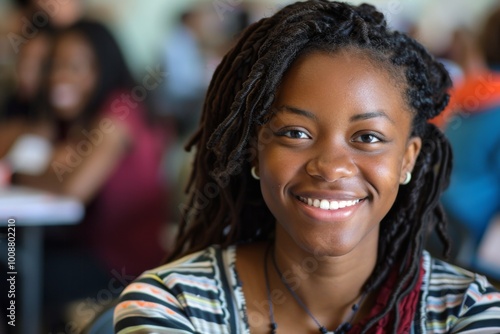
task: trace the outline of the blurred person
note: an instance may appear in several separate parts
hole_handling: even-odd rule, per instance
[[[33,36],[15,47],[10,45],[8,54],[12,53],[15,57],[12,65],[14,69],[13,82],[4,90],[8,92],[6,99],[0,106],[0,167],[4,172],[4,183],[8,183],[10,174],[15,171],[29,173],[38,172],[40,168],[46,168],[51,150],[49,141],[52,134],[50,125],[41,103],[41,92],[42,82],[45,75],[53,38],[54,30],[48,26],[39,28]],[[23,7],[22,13],[30,11],[27,7]]]
[[[242,31],[249,23],[249,13],[244,5],[231,7],[231,12],[224,16],[224,20],[220,19],[214,7],[205,3],[198,3],[181,13],[177,19],[177,23],[162,50],[161,61],[168,75],[158,104],[158,113],[169,116],[174,119],[180,139],[185,138],[194,131],[199,120],[203,99],[215,66],[219,63],[223,56],[233,44],[238,33]]]
[[[175,234],[175,230],[179,217],[177,205],[183,201],[183,195],[184,181],[187,177],[186,171],[189,170],[190,158],[183,151],[184,142],[194,129],[201,113],[202,103],[206,88],[208,85],[206,59],[201,46],[201,34],[204,29],[202,22],[203,12],[193,8],[185,11],[178,16],[176,25],[164,45],[160,54],[162,67],[167,74],[161,87],[153,92],[155,114],[165,130],[174,140],[174,145],[164,152],[163,162],[164,166],[164,173],[169,181],[174,186],[171,192],[172,196],[170,207],[172,223],[171,235]]]
[[[454,149],[454,167],[449,188],[442,197],[443,204],[456,228],[465,230],[461,236],[462,245],[457,260],[460,264],[485,273],[500,279],[500,268],[488,268],[481,265],[481,260],[477,255],[477,251],[494,217],[500,213],[500,134],[498,127],[500,120],[500,7],[488,18],[477,40],[473,43],[463,43],[464,47],[462,61],[466,74],[462,81],[452,91],[449,110],[452,114],[444,120],[445,131]]]
[[[166,113],[174,120],[176,128],[180,137],[184,137],[193,130],[197,122],[201,108],[202,101],[208,82],[206,71],[206,59],[200,44],[201,35],[204,28],[202,23],[204,14],[199,10],[193,8],[185,11],[178,17],[178,22],[163,49],[162,61],[168,74],[166,80],[160,103],[162,109],[161,113]]]
[[[42,31],[37,36],[21,47],[17,56],[16,67],[16,77],[17,85],[0,109],[0,158],[2,163],[7,163],[9,169],[20,166],[24,161],[11,161],[13,154],[11,148],[18,145],[27,135],[33,138],[37,138],[41,141],[47,141],[51,137],[51,133],[50,125],[44,112],[41,107],[41,84],[46,70],[46,66],[51,46],[52,32],[48,31]]]
[[[13,2],[21,11],[24,16],[34,25],[38,28],[44,21],[41,19],[47,18],[47,23],[54,28],[62,28],[69,27],[80,19],[81,19],[84,14],[84,0],[78,0],[51,1],[43,0],[44,1],[36,0],[13,0]]]
[[[68,27],[75,23],[83,17],[84,13],[84,5],[83,0],[66,0],[64,1],[55,1],[49,2],[45,1],[34,1],[39,10],[42,10],[48,13],[50,17],[50,23],[53,27],[58,28],[63,28]]]
[[[231,7],[231,11],[221,21],[213,5],[200,2],[179,13],[176,25],[162,49],[161,62],[167,74],[163,87],[155,92],[155,113],[162,121],[168,131],[175,133],[176,144],[165,153],[164,162],[167,176],[176,186],[172,193],[171,209],[173,222],[177,223],[180,219],[180,212],[179,208],[185,200],[184,189],[192,163],[192,157],[183,150],[185,143],[194,132],[200,117],[204,96],[214,69],[221,59],[223,55],[232,45],[238,33],[248,25],[248,16],[245,5]]]
[[[10,45],[12,51],[17,54],[22,47],[34,39],[45,30],[56,30],[70,26],[83,17],[84,11],[83,0],[66,0],[62,1],[44,0],[11,0],[13,6],[9,11],[9,13],[2,24],[7,32],[6,39]],[[5,57],[5,55],[0,56]]]
[[[0,104],[0,121],[10,118],[25,117],[29,114],[33,115],[31,104],[37,96],[43,66],[47,59],[50,48],[50,40],[51,30],[47,24],[33,23],[33,16],[35,12],[34,1],[24,0],[11,1],[13,6],[9,7],[9,11],[2,23],[2,31],[5,35],[4,43],[0,49],[0,60],[6,67],[2,74],[7,77],[2,91],[5,95]]]
[[[34,44],[40,44],[38,36],[46,31],[61,29],[72,25],[88,13],[84,0],[10,0],[11,6],[8,14],[4,18],[0,25],[6,36],[5,40],[0,41],[0,62],[6,64],[7,71],[3,71],[0,84],[4,87],[0,87],[0,103],[2,106],[10,96],[18,93],[10,91],[11,84],[14,80],[9,72],[14,72],[14,65],[19,54],[24,47],[36,41]],[[2,78],[4,75],[6,79]]]
[[[44,118],[43,112],[40,108],[40,87],[51,47],[52,38],[55,30],[63,28],[75,23],[83,14],[83,4],[81,0],[67,0],[63,2],[53,1],[18,0],[11,1],[15,7],[10,16],[7,38],[10,45],[8,53],[13,55],[2,55],[7,59],[13,58],[15,66],[14,89],[8,93],[0,108],[0,157],[4,157],[9,147],[24,133],[32,133],[38,136],[46,137],[51,136]]]
[[[113,36],[102,24],[89,21],[81,21],[59,32],[56,36],[45,93],[54,128],[54,152],[48,169],[39,176],[15,175],[14,182],[44,189],[78,198],[87,206],[84,220],[79,226],[67,228],[58,227],[47,231],[47,246],[45,272],[46,300],[46,309],[58,314],[61,306],[70,300],[88,297],[96,299],[98,292],[104,289],[115,295],[123,285],[125,280],[135,276],[151,265],[159,263],[163,256],[164,251],[160,244],[160,234],[165,218],[165,183],[160,177],[161,154],[164,148],[164,137],[161,131],[148,123],[145,107],[134,94],[136,86],[128,70],[123,56]],[[110,282],[114,282],[110,291]]]
[[[456,107],[457,103],[463,104],[466,97],[470,95],[469,88],[472,89],[472,95],[476,84],[474,83],[475,79],[471,80],[471,78],[476,78],[483,73],[489,72],[488,66],[485,62],[483,54],[478,44],[476,35],[471,30],[464,27],[459,27],[454,31],[450,45],[445,55],[445,58],[441,58],[450,73],[454,84],[454,89],[451,90],[451,99],[450,103],[444,111],[438,116],[431,120],[431,122],[441,128],[444,128],[451,117],[460,107]],[[460,96],[465,93],[465,96]]]
[[[487,67],[484,61],[484,57],[477,43],[477,39],[475,35],[471,30],[464,27],[459,27],[454,31],[450,47],[448,53],[449,58],[456,62],[462,70],[464,75],[469,75],[484,71]]]
[[[6,104],[3,106],[1,114],[2,120],[19,119],[19,118],[24,120],[38,118],[40,112],[36,110],[40,93],[40,87],[51,48],[51,44],[53,32],[49,28],[41,31],[32,39],[20,47],[16,58],[16,86],[13,93],[7,100]]]

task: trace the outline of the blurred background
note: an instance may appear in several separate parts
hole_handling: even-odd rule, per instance
[[[182,149],[196,128],[206,90],[215,67],[246,26],[292,2],[283,0],[147,0],[0,0],[0,215],[16,208],[17,248],[19,272],[16,298],[17,326],[0,328],[18,333],[80,333],[103,310],[112,306],[114,299],[131,280],[145,270],[161,264],[172,245],[185,198],[184,191],[190,168],[191,154]],[[350,3],[369,2],[384,12],[390,25],[413,36],[428,48],[449,70],[453,80],[452,101],[444,116],[432,121],[448,135],[457,154],[450,189],[443,197],[443,204],[450,219],[450,234],[453,244],[450,261],[499,279],[500,203],[500,80],[500,18],[497,14],[498,0],[369,0]],[[432,233],[428,248],[434,254],[441,255],[436,235]],[[28,215],[41,205],[52,212],[34,219]],[[68,199],[77,208],[63,217],[63,206]],[[7,223],[1,222],[3,248]],[[9,302],[2,291],[2,311]],[[8,272],[7,263],[2,262],[3,272]]]

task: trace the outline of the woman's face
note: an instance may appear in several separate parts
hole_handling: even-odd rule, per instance
[[[347,254],[360,245],[370,244],[372,248],[378,244],[379,224],[394,203],[400,184],[404,181],[407,171],[411,171],[421,146],[421,138],[410,138],[412,117],[403,98],[403,87],[385,72],[383,66],[376,66],[359,53],[348,52],[335,54],[313,53],[298,59],[284,77],[276,97],[274,107],[277,112],[270,122],[258,130],[259,143],[258,168],[263,196],[269,208],[277,220],[277,242],[283,240],[297,244],[304,250],[311,253],[335,256]]]
[[[19,86],[17,92],[19,97],[24,100],[29,101],[35,98],[39,91],[44,75],[44,67],[48,58],[51,46],[51,42],[50,38],[42,33],[33,38],[20,49],[20,52],[18,57],[17,70]]]
[[[49,95],[50,103],[56,114],[60,118],[64,120],[71,120],[79,116],[84,109],[94,91],[97,84],[98,74],[94,52],[85,38],[77,33],[69,33],[59,38],[55,46],[54,53],[53,62],[49,78]]]

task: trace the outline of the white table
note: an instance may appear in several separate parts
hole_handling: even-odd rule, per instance
[[[43,226],[49,226],[78,224],[84,215],[84,205],[77,200],[67,197],[54,195],[46,192],[24,187],[8,186],[0,188],[0,226],[7,226],[9,218],[15,219],[16,235],[16,271],[22,274],[22,282],[16,282],[16,297],[21,296],[22,310],[16,309],[16,326],[21,326],[21,333],[34,334],[40,332],[42,299],[43,275]],[[7,261],[6,246],[1,255],[1,261]]]

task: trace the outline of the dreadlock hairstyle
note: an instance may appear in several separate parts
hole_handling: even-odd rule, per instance
[[[398,304],[415,286],[420,268],[420,261],[427,233],[436,227],[447,253],[449,246],[445,231],[444,215],[439,203],[440,194],[448,185],[451,166],[451,150],[448,142],[439,129],[426,122],[444,109],[449,99],[447,92],[451,84],[447,71],[420,44],[404,34],[389,30],[383,15],[370,5],[352,6],[344,3],[321,0],[312,0],[289,5],[270,17],[263,19],[247,28],[236,45],[225,56],[215,72],[208,90],[199,129],[188,144],[187,149],[196,148],[196,156],[187,190],[191,194],[183,215],[176,246],[170,259],[217,244],[223,247],[231,244],[272,238],[275,220],[265,204],[260,192],[259,183],[250,177],[251,163],[258,149],[256,142],[256,129],[272,118],[272,104],[281,80],[296,58],[310,51],[340,52],[348,50],[360,52],[379,64],[401,82],[402,93],[413,115],[412,136],[421,136],[423,145],[416,162],[410,184],[400,188],[395,203],[381,223],[378,258],[375,269],[364,287],[366,293],[377,289],[395,266],[399,266],[397,283],[384,310],[366,324],[363,333],[392,311],[395,319],[393,331],[397,330],[399,321]]]

